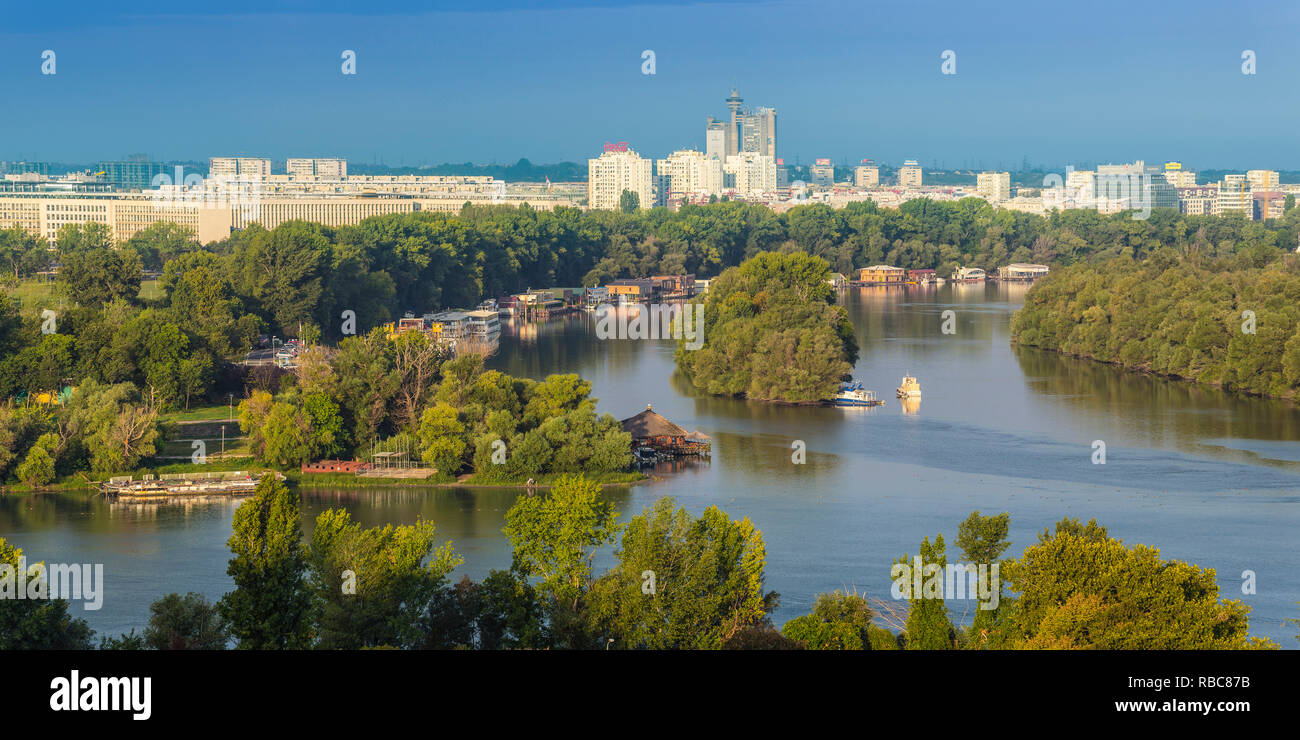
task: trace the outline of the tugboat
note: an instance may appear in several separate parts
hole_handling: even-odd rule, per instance
[[[842,383],[840,392],[829,402],[836,406],[864,406],[868,407],[883,405],[883,401],[876,399],[873,391],[863,389],[860,382],[855,381]]]
[[[901,399],[914,398],[921,398],[921,389],[915,377],[908,375],[902,379],[902,383],[898,388],[896,392],[897,397]]]

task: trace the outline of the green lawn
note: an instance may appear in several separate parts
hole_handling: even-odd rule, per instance
[[[231,410],[229,403],[210,406],[200,407],[193,407],[187,410],[169,412],[162,415],[162,420],[175,422],[188,421],[213,421],[230,420]],[[238,412],[236,408],[234,417],[238,418]]]
[[[19,300],[24,307],[46,306],[56,309],[66,308],[67,302],[65,298],[57,288],[57,282],[29,278],[20,281],[15,285],[3,288],[11,297]],[[154,301],[162,298],[162,292],[158,280],[147,280],[142,282],[139,297],[143,301]]]

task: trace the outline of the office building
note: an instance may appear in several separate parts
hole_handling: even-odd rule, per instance
[[[706,155],[725,162],[728,157],[744,152],[750,152],[775,158],[777,154],[776,133],[776,108],[762,107],[751,110],[743,108],[743,99],[734,88],[725,101],[729,110],[729,118],[723,121],[710,116],[706,120]]]
[[[854,183],[855,187],[864,188],[879,187],[879,169],[872,159],[864,159],[854,170]]]
[[[96,165],[95,172],[102,173],[105,181],[115,187],[128,190],[144,190],[156,187],[155,176],[164,175],[174,180],[174,170],[161,162],[153,162],[146,158],[131,158],[124,161],[101,161]]]
[[[820,158],[815,160],[814,164],[809,166],[809,177],[813,186],[829,188],[833,187],[834,183],[834,168],[829,158]]]
[[[916,160],[908,160],[905,161],[903,166],[898,169],[898,184],[903,187],[921,187],[923,180],[923,176],[922,169]]]

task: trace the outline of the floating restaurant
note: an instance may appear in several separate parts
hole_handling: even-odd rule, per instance
[[[654,411],[648,404],[646,410],[621,422],[622,427],[632,438],[633,453],[640,459],[650,454],[668,457],[689,456],[706,456],[710,453],[711,443],[710,438],[699,431],[689,432]]]

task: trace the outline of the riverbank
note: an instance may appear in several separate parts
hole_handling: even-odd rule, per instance
[[[425,479],[364,477],[343,473],[307,473],[292,471],[279,471],[291,486],[303,488],[334,488],[338,487],[361,488],[489,488],[548,489],[561,474],[533,476],[531,487],[528,477],[484,480],[470,473],[457,477],[441,474]],[[219,461],[208,465],[180,464],[140,469],[131,472],[93,474],[88,471],[74,473],[46,486],[36,488],[20,484],[0,487],[1,494],[53,493],[97,489],[101,483],[113,477],[129,475],[138,479],[141,475],[233,471],[257,466],[252,457]],[[639,471],[583,475],[602,486],[628,486],[650,478]]]

